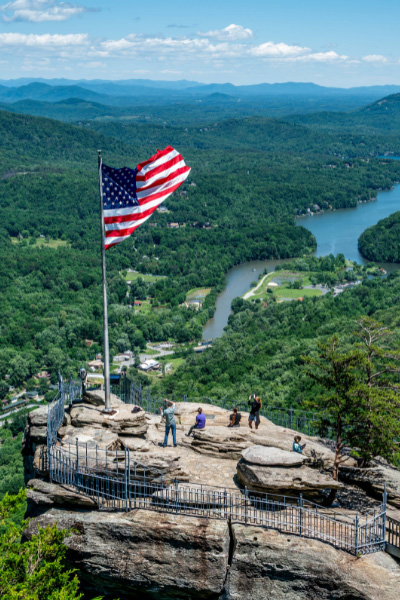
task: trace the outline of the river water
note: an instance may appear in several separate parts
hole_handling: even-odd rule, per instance
[[[361,204],[354,208],[331,211],[298,219],[296,224],[303,226],[311,231],[316,238],[317,244],[316,256],[335,255],[342,253],[348,259],[354,260],[361,264],[368,264],[367,260],[362,257],[358,250],[358,239],[362,232],[367,228],[400,209],[400,184],[389,191],[382,191],[378,193],[377,200]],[[249,290],[253,281],[257,281],[259,274],[266,269],[270,272],[274,270],[276,265],[286,261],[280,260],[267,260],[263,261],[253,261],[236,266],[227,273],[226,286],[217,299],[214,317],[208,321],[203,330],[203,340],[221,337],[231,311],[231,303],[234,298],[242,295]],[[383,263],[382,266],[389,272],[400,268],[398,264]]]

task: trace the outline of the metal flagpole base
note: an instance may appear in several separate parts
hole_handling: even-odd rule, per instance
[[[108,409],[110,410],[104,409],[105,410],[101,411],[101,414],[103,414],[107,416],[112,416],[116,414],[117,412],[117,410],[113,409]]]

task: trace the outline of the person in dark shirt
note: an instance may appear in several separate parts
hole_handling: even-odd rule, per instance
[[[240,427],[241,414],[238,411],[237,407],[235,407],[233,408],[233,412],[230,416],[230,421],[228,425],[228,427]]]
[[[260,410],[262,405],[261,400],[259,396],[256,397],[255,394],[249,396],[248,404],[251,406],[249,417],[249,426],[251,430],[253,421],[255,422],[255,429],[257,430],[260,423]]]
[[[189,431],[186,435],[187,437],[191,435],[194,429],[198,429],[200,430],[205,428],[206,418],[203,412],[201,407],[198,408],[198,413],[196,416],[196,421],[194,425],[190,427]]]

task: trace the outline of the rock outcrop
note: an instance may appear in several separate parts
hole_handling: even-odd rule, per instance
[[[379,553],[357,558],[316,540],[306,539],[256,527],[231,524],[221,521],[139,510],[128,513],[76,512],[51,509],[31,522],[25,535],[29,537],[37,531],[37,527],[55,523],[60,528],[73,529],[66,541],[69,563],[80,571],[80,578],[89,597],[99,594],[122,600],[129,600],[133,597],[144,599],[187,600],[213,599],[218,600],[356,600],[397,600],[400,583],[400,570],[396,561],[387,554]]]
[[[399,596],[400,582],[400,569],[395,560],[385,553],[379,553],[356,558],[318,541],[290,536],[274,531],[234,524],[232,527],[236,545],[225,590],[221,600],[319,600],[397,600]]]
[[[104,414],[100,407],[84,404],[83,403],[72,407],[70,414],[72,426],[78,428],[88,427],[95,428],[105,428],[115,433],[131,436],[141,436],[146,433],[148,427],[144,412],[141,408],[136,412],[132,412],[134,408],[132,405],[122,404],[113,407],[116,412],[110,415]]]
[[[383,464],[374,463],[372,467],[360,469],[360,468],[344,466],[340,468],[340,480],[348,484],[357,485],[373,496],[380,498],[384,491],[385,481],[388,498],[388,503],[398,509],[400,509],[400,470]]]
[[[86,588],[96,593],[108,593],[113,598],[127,599],[135,598],[178,598],[193,599],[218,598],[224,588],[228,564],[230,544],[229,528],[226,522],[139,510],[124,514],[88,513],[69,513],[52,509],[30,523],[26,536],[32,535],[38,527],[57,522],[57,527],[76,530],[65,541],[69,550],[68,559],[80,572],[80,577]]]
[[[237,466],[238,481],[249,488],[260,492],[281,495],[290,495],[302,493],[309,497],[314,497],[316,493],[325,488],[340,489],[344,486],[331,477],[303,464],[306,459],[303,455],[274,448],[256,445],[242,451],[242,457]]]

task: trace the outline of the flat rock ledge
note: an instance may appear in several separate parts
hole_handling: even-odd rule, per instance
[[[245,462],[249,464],[272,467],[274,466],[287,467],[289,468],[301,466],[308,458],[299,453],[286,451],[279,448],[271,447],[267,447],[259,445],[254,445],[242,451],[242,457]]]
[[[70,412],[72,426],[79,428],[85,427],[98,428],[105,428],[115,433],[128,436],[143,436],[147,431],[148,425],[145,416],[145,411],[141,409],[133,413],[134,406],[122,403],[114,407],[116,413],[112,415],[103,414],[101,407],[85,404],[80,404],[73,407]]]
[[[238,481],[243,485],[260,492],[280,495],[282,494],[301,493],[312,494],[326,488],[335,489],[339,489],[343,488],[343,484],[334,480],[330,477],[306,466],[294,468],[274,467],[270,467],[248,464],[242,458],[237,465],[237,473]]]

